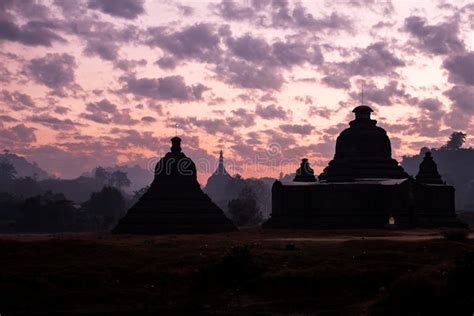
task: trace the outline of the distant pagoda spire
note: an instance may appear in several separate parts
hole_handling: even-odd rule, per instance
[[[223,150],[221,148],[219,158],[219,162],[218,167],[216,171],[217,174],[225,174],[227,173],[225,169],[224,162]]]

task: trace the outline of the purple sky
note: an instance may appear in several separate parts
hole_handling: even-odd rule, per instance
[[[336,137],[353,117],[351,111],[360,101],[360,91],[363,83],[366,103],[375,110],[374,117],[391,137],[394,157],[416,153],[422,146],[435,147],[444,143],[451,132],[460,130],[468,133],[467,146],[472,146],[474,101],[474,1],[385,1],[363,0],[290,2],[282,0],[242,1],[186,1],[93,0],[17,1],[1,0],[0,8],[0,145],[35,162],[52,174],[70,179],[98,165],[135,164],[147,165],[151,159],[167,151],[177,123],[178,135],[183,136],[183,150],[202,166],[201,181],[207,177],[205,170],[212,171],[219,150],[223,148],[231,170],[247,176],[278,176],[279,171],[292,172],[301,157],[306,157],[319,172],[333,155]]]

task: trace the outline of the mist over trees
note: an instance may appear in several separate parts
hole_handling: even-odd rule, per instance
[[[127,178],[127,173],[120,170],[116,170],[112,172],[107,171],[107,170],[100,166],[96,168],[94,173],[94,177],[98,182],[100,186],[109,186],[113,187],[122,188],[128,187],[131,185],[131,181]]]
[[[228,206],[228,212],[230,217],[234,224],[238,226],[251,225],[258,225],[263,221],[263,217],[257,202],[257,195],[254,191],[253,187],[249,185],[244,185],[244,186],[239,193],[237,198],[229,201]]]
[[[9,152],[0,156],[0,232],[34,232],[91,231],[106,231],[113,227],[121,217],[125,215],[127,209],[135,203],[145,193],[149,186],[143,186],[131,191],[129,189],[137,187],[128,176],[127,172],[114,167],[103,167],[99,166],[90,172],[74,179],[62,179],[50,177],[44,178],[45,172],[40,170],[42,177],[37,177],[34,172],[39,167],[16,155]],[[253,225],[259,223],[271,213],[271,186],[274,180],[270,178],[254,179],[244,179],[239,175],[231,177],[225,185],[225,199],[218,204],[224,209],[227,216],[232,218],[239,225]],[[17,171],[13,162],[17,165],[24,166],[29,170],[26,176],[21,176],[26,173]],[[126,170],[135,170],[135,178],[139,175],[143,176],[144,169],[137,170],[133,167]],[[147,181],[142,177],[139,183]],[[146,176],[152,179],[152,173]]]
[[[99,230],[109,230],[115,226],[119,219],[125,215],[126,211],[126,202],[120,190],[111,186],[105,186],[101,191],[92,193],[90,199],[81,205],[83,210],[87,213],[96,216],[97,223]]]
[[[20,210],[21,214],[16,223],[16,230],[20,232],[24,232],[45,233],[75,231],[75,226],[76,208],[74,207],[72,202],[68,200],[61,194],[54,194],[51,192],[46,192],[45,194],[27,198],[24,202],[20,204]]]
[[[464,132],[453,132],[445,144],[439,148],[432,148],[422,147],[418,155],[410,156],[404,156],[401,164],[408,173],[412,175],[417,175],[419,165],[423,159],[424,153],[430,150],[434,159],[438,166],[438,169],[443,179],[446,183],[454,186],[456,190],[456,209],[459,211],[474,211],[474,148],[462,148],[467,136]]]
[[[222,192],[223,196],[218,197],[213,195],[212,192],[206,192],[220,208],[221,207],[229,218],[231,218],[229,202],[238,199],[244,189],[249,187],[255,196],[257,206],[260,211],[264,219],[269,216],[271,212],[271,187],[274,181],[274,178],[260,178],[258,179],[254,178],[244,179],[238,173],[237,175],[226,178],[225,183],[221,184],[223,188]]]
[[[10,162],[6,161],[1,161],[0,164],[0,180],[4,181],[8,181],[12,180],[16,178],[16,171],[14,167]]]
[[[36,180],[30,177],[18,177],[18,174],[12,163],[7,160],[0,160],[0,192],[8,193],[16,196],[25,197],[29,197],[40,193],[41,189]]]
[[[123,188],[130,186],[131,182],[127,177],[127,173],[119,170],[109,172],[99,166],[96,170],[95,177],[81,177],[72,180],[52,179],[41,180],[28,176],[19,176],[12,162],[4,157],[0,161],[0,232],[16,232],[49,233],[72,231],[105,231],[113,227],[124,214],[130,203],[131,196],[123,192]]]
[[[15,169],[17,177],[30,177],[36,180],[43,180],[51,177],[47,172],[42,169],[34,162],[30,162],[23,157],[22,157],[10,152],[9,150],[5,149],[0,157],[0,161],[10,163]]]
[[[118,170],[127,174],[127,178],[131,181],[129,186],[124,186],[123,189],[126,193],[131,194],[136,191],[150,184],[153,180],[153,172],[152,172],[137,165],[132,166],[122,165],[121,166],[107,167],[98,167],[90,171],[82,173],[81,177],[94,178],[96,177],[95,172],[96,174],[98,168],[102,169],[101,171],[111,174]],[[104,183],[108,180],[103,178]]]

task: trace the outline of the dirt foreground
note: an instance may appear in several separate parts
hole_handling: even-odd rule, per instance
[[[21,314],[27,315],[54,314],[90,315],[95,314],[126,315],[206,314],[219,315],[255,314],[362,315],[436,315],[440,313],[472,315],[474,303],[474,242],[470,240],[462,242],[444,240],[437,230],[420,230],[398,231],[383,230],[305,231],[264,230],[257,228],[249,228],[233,233],[205,235],[133,236],[104,234],[0,235],[0,287],[3,293],[0,297],[0,315]]]

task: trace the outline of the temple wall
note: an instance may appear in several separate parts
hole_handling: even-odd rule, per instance
[[[423,185],[417,192],[417,205],[416,212],[418,224],[422,225],[426,223],[432,223],[437,226],[442,224],[447,218],[456,218],[455,205],[455,198],[454,189],[452,186],[440,185]]]
[[[388,225],[390,216],[395,219],[396,225],[403,226],[416,226],[420,224],[428,226],[432,223],[442,222],[448,223],[450,219],[455,219],[454,204],[454,189],[449,186],[439,186],[423,185],[409,181],[405,183],[390,185],[375,183],[358,183],[298,185],[285,185],[275,181],[272,191],[273,203],[272,216],[266,226],[281,227],[305,227],[309,228],[318,227],[384,227]]]

